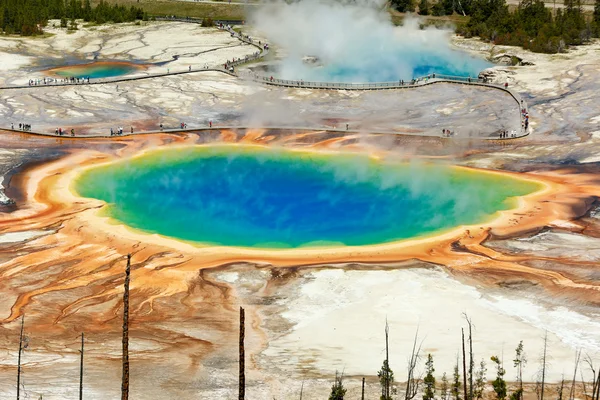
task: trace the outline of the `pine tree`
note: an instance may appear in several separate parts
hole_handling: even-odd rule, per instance
[[[476,378],[474,386],[474,398],[481,400],[483,397],[483,393],[485,388],[486,382],[486,372],[487,372],[485,360],[482,359],[480,363],[480,367],[476,374]]]
[[[418,14],[421,15],[429,15],[429,4],[428,0],[420,0],[418,7],[419,9]]]
[[[596,26],[596,37],[600,36],[600,0],[596,0],[595,3],[593,17],[594,22]]]
[[[498,400],[502,400],[506,399],[507,392],[507,388],[506,383],[504,379],[505,371],[500,360],[497,356],[492,356],[491,359],[496,365],[497,374],[496,378],[492,383],[495,393],[496,391],[496,396]]]
[[[445,372],[444,372],[441,380],[440,395],[441,400],[448,400],[449,392],[449,384],[447,376]]]
[[[336,373],[334,384],[332,385],[332,389],[331,393],[329,397],[329,400],[343,400],[346,393],[346,389],[343,386],[343,374],[338,374],[337,370]]]
[[[380,396],[380,400],[391,400],[391,396],[386,395],[386,388],[390,386],[393,381],[394,383],[394,373],[388,365],[388,361],[384,360],[381,370],[377,374],[379,378],[382,389],[382,395]]]
[[[426,375],[423,380],[425,388],[423,396],[423,400],[433,400],[435,393],[435,378],[433,374],[435,371],[433,364],[433,358],[431,354],[428,354],[427,360],[425,366],[426,364]]]
[[[518,346],[515,351],[516,351],[515,359],[513,361],[514,366],[517,371],[517,377],[516,375],[518,385],[519,385],[516,391],[511,394],[511,400],[523,400],[523,390],[522,369],[526,364],[527,360],[523,348],[523,341],[520,341]]]
[[[460,398],[462,384],[461,381],[461,376],[459,372],[459,368],[458,359],[456,364],[455,364],[453,376],[453,380],[452,384],[451,389],[452,398],[455,400],[461,400],[461,396]]]

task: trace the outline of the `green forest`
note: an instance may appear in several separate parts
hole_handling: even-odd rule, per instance
[[[520,46],[535,52],[548,53],[558,53],[564,51],[569,46],[582,44],[594,37],[600,37],[600,0],[596,0],[593,14],[588,15],[583,11],[580,0],[564,0],[564,9],[558,8],[555,15],[547,8],[542,0],[522,0],[519,5],[514,11],[510,11],[505,0],[440,0],[433,5],[427,0],[420,0],[418,4],[413,0],[392,0],[393,7],[401,12],[415,11],[418,5],[418,14],[439,16],[457,14],[469,16],[468,22],[463,25],[458,26],[456,32],[460,35],[467,37],[478,36],[495,44]]]
[[[106,3],[103,0],[93,8],[89,0],[36,0],[0,0],[1,29],[4,34],[18,34],[26,36],[43,34],[43,29],[47,24],[49,19],[56,19],[61,20],[61,27],[76,29],[75,19],[82,19],[87,22],[99,23],[112,22],[118,23],[134,21],[138,19],[147,19],[147,15],[139,8]]]

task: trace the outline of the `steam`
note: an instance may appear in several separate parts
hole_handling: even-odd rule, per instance
[[[402,27],[394,27],[387,12],[376,2],[359,1],[350,3],[319,0],[304,0],[296,3],[265,6],[251,16],[252,24],[265,34],[273,44],[287,53],[281,63],[277,78],[310,81],[377,82],[404,80],[433,73],[467,76],[477,76],[480,71],[490,66],[486,61],[471,57],[450,47],[451,30],[439,29],[432,27],[423,30],[419,28],[420,21],[416,18],[408,18]],[[317,57],[316,65],[308,65],[302,59],[308,56]]]

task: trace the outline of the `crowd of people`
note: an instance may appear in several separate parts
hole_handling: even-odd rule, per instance
[[[31,131],[31,125],[29,124],[19,123],[18,128],[19,126],[19,130],[26,131]],[[11,130],[15,130],[15,128],[14,123],[11,123]]]
[[[60,127],[55,129],[55,134],[59,136],[66,135],[68,134],[67,130],[64,130]],[[75,136],[75,131],[73,127],[70,132],[71,137],[72,136]]]
[[[68,77],[60,79],[43,77],[45,78],[30,79],[28,82],[28,86],[36,86],[54,84],[68,84],[66,83],[77,84],[90,83],[90,77]]]
[[[110,130],[110,136],[124,135],[123,134],[124,130],[122,126],[120,128],[119,126],[116,130],[111,127]],[[130,129],[131,134],[133,134],[134,131],[132,125]]]

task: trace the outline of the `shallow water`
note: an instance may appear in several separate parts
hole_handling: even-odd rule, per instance
[[[135,64],[123,62],[95,62],[93,63],[83,64],[61,67],[50,70],[48,71],[55,75],[63,77],[86,78],[96,79],[120,76],[129,74],[141,68],[141,66]]]
[[[511,198],[537,190],[537,184],[502,176],[468,171],[451,167],[427,164],[408,164],[378,161],[363,155],[339,154],[334,155],[236,146],[197,147],[158,149],[139,157],[87,170],[75,182],[74,189],[83,196],[103,200],[110,204],[104,210],[105,214],[130,226],[144,231],[197,242],[249,247],[296,247],[306,245],[363,245],[395,241],[486,220],[499,210],[510,208],[514,203]]]
[[[360,62],[348,63],[344,60],[336,61],[318,68],[303,67],[302,76],[306,76],[305,80],[311,80],[329,82],[391,82],[399,80],[408,80],[433,74],[463,77],[478,77],[479,73],[485,69],[494,65],[484,59],[476,58],[457,50],[445,49],[437,49],[429,51],[418,51],[410,49],[396,49],[384,54],[379,53],[367,56]],[[284,67],[284,77],[291,79],[299,79],[288,74]]]

